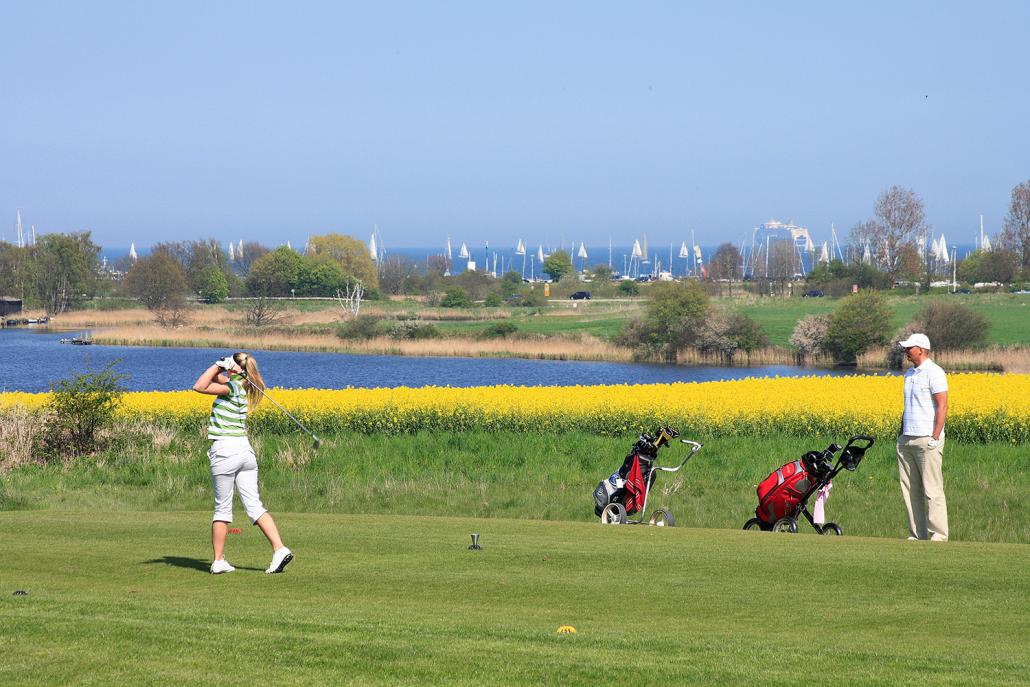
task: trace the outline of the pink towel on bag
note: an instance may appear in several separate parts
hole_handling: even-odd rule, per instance
[[[817,497],[813,509],[813,519],[816,524],[825,524],[825,504],[828,499],[830,491],[832,488],[832,482],[828,483],[817,492]]]

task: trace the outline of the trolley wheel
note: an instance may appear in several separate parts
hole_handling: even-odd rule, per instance
[[[828,522],[821,527],[820,533],[824,535],[829,535],[842,536],[842,530],[840,526],[836,523],[832,522]]]
[[[761,520],[757,518],[750,518],[743,526],[742,530],[754,530],[756,529],[761,530],[763,529]]]
[[[774,523],[771,531],[778,532],[796,533],[798,531],[797,526],[797,520],[793,518],[781,518]]]
[[[625,507],[619,503],[609,503],[603,510],[600,516],[600,522],[603,524],[625,524],[627,521],[627,513]]]
[[[671,527],[675,526],[675,519],[671,512],[663,509],[654,511],[649,521],[649,525],[663,527],[661,526]]]

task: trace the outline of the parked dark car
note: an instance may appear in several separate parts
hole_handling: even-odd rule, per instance
[[[821,290],[810,290],[804,293],[802,297],[816,298],[825,296]]]
[[[572,293],[569,297],[569,299],[574,300],[587,300],[591,299],[591,293],[588,291],[579,291]]]

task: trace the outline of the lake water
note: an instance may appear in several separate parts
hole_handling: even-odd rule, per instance
[[[853,370],[816,369],[787,366],[743,367],[691,366],[606,362],[550,361],[516,359],[412,357],[270,351],[253,351],[260,363],[263,376],[270,386],[298,388],[395,387],[447,386],[462,387],[507,384],[526,386],[547,386],[697,382],[758,377],[856,374]],[[116,370],[129,376],[122,384],[132,391],[189,389],[202,371],[217,359],[233,352],[227,349],[60,345],[59,340],[72,334],[29,328],[0,329],[0,391],[46,392],[53,382],[74,373],[99,370],[117,360]]]

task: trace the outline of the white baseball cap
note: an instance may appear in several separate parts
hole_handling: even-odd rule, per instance
[[[905,340],[899,342],[899,347],[906,349],[913,346],[917,346],[925,350],[931,350],[931,345],[929,339],[924,333],[913,333]]]

